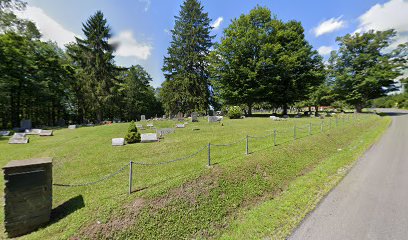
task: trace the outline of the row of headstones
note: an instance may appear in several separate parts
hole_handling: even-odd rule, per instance
[[[8,143],[11,144],[26,144],[29,142],[29,138],[26,136],[29,135],[50,136],[53,136],[53,130],[32,129],[25,129],[27,130],[23,133],[16,133],[10,138]],[[10,134],[8,131],[8,135]]]
[[[142,133],[141,136],[141,143],[158,142],[160,137],[161,138],[165,135],[176,132],[174,128],[161,128],[163,129],[158,129],[157,128],[156,133]],[[121,146],[125,145],[125,139],[123,138],[113,138],[112,141],[112,146]],[[185,123],[183,124],[176,124],[176,128],[185,128],[185,125],[189,123]],[[136,127],[140,129],[144,129],[142,124],[136,124]],[[147,124],[148,127],[153,127],[153,124]]]

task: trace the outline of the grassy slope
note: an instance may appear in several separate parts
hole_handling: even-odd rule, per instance
[[[47,238],[62,239],[84,234],[92,237],[99,233],[108,234],[124,234],[117,237],[128,235],[137,236],[133,231],[134,225],[124,224],[124,221],[115,221],[119,224],[112,225],[112,220],[121,212],[124,220],[132,216],[130,222],[139,225],[143,221],[145,227],[141,230],[137,229],[140,235],[169,237],[173,236],[186,237],[193,233],[197,236],[216,236],[230,219],[231,213],[243,205],[251,206],[254,199],[267,195],[265,189],[274,189],[297,176],[292,174],[290,178],[284,177],[274,168],[270,168],[272,156],[282,157],[282,163],[297,154],[300,159],[309,155],[302,152],[302,145],[306,146],[311,154],[317,154],[316,141],[334,141],[325,134],[317,135],[299,140],[295,144],[291,143],[291,127],[296,120],[298,126],[308,123],[310,119],[298,119],[285,122],[272,122],[268,119],[246,119],[242,120],[226,120],[223,127],[218,124],[209,124],[203,121],[189,125],[186,129],[178,129],[175,134],[167,135],[163,141],[159,143],[130,145],[116,148],[110,146],[110,138],[123,136],[127,128],[127,124],[117,124],[92,128],[82,128],[75,130],[62,129],[55,132],[55,136],[50,138],[31,137],[28,145],[7,145],[7,138],[0,138],[0,164],[5,165],[9,160],[51,156],[54,157],[54,183],[80,183],[94,180],[118,169],[130,161],[158,162],[190,154],[209,142],[216,143],[226,143],[243,137],[247,134],[265,135],[265,130],[280,129],[290,129],[285,136],[278,134],[278,143],[289,142],[275,148],[271,148],[271,138],[251,142],[250,150],[255,152],[244,158],[244,142],[229,148],[212,148],[212,163],[219,163],[211,169],[206,168],[206,151],[189,160],[158,167],[135,167],[134,172],[134,181],[135,189],[144,189],[127,196],[127,170],[106,182],[94,186],[71,188],[54,187],[53,207],[61,206],[50,225],[24,237],[31,239]],[[268,172],[268,182],[248,181],[237,191],[234,185],[230,185],[231,181],[240,186],[242,181],[248,174],[259,177],[257,172],[247,171],[259,162]],[[317,163],[334,151],[326,151],[315,161],[301,161],[295,166],[283,164],[281,169],[293,169],[290,173],[297,173],[306,167]],[[194,197],[179,190],[183,189],[198,195],[194,184],[199,182],[214,183],[214,187],[198,186],[206,193]],[[154,220],[156,215],[151,215],[151,205],[163,207],[152,211],[161,212],[157,217],[164,217],[170,221]],[[202,217],[206,219],[203,226],[201,221],[184,224],[172,224],[181,220],[188,220]],[[189,201],[197,202],[197,206],[192,210],[190,205],[182,201],[183,195],[190,197]],[[175,210],[186,210],[189,217],[184,219],[186,214],[173,214],[168,207]],[[174,126],[174,121],[156,122],[161,127]],[[80,201],[72,201],[67,205],[61,205],[71,199],[83,199],[85,207],[81,207]],[[219,212],[228,203],[239,204],[232,208]],[[213,198],[232,198],[229,202],[222,199],[214,204]],[[329,130],[341,136],[346,135],[340,130]],[[130,205],[132,210],[128,212],[129,204],[134,202],[142,204]],[[301,137],[307,135],[306,131],[297,133]],[[192,125],[202,130],[191,131]],[[318,124],[321,120],[313,119],[314,124]],[[358,127],[352,128],[358,136]],[[104,226],[108,226],[112,230],[105,230]],[[320,132],[316,125],[314,132]],[[157,233],[159,225],[162,233]],[[226,189],[216,187],[225,185]],[[200,203],[208,201],[208,205]],[[94,226],[96,222],[102,223]]]

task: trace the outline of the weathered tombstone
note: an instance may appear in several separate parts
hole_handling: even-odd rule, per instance
[[[42,130],[40,129],[25,129],[25,134],[28,135],[38,135],[40,134]]]
[[[146,119],[145,115],[141,115],[141,121],[145,121]]]
[[[125,145],[125,139],[123,138],[113,138],[112,141],[112,146],[121,146]]]
[[[162,128],[164,129],[159,129],[156,131],[157,135],[160,135],[158,136],[163,137],[163,135],[170,134],[170,133],[174,133],[175,131],[175,129],[173,128]]]
[[[208,122],[216,122],[220,121],[220,118],[217,116],[208,116]]]
[[[191,115],[191,121],[194,122],[198,122],[198,113],[197,112],[193,112]]]
[[[145,126],[152,128],[154,125],[151,123],[150,123]]]
[[[0,135],[3,136],[9,136],[10,135],[10,131],[0,131]]]
[[[185,128],[185,125],[183,124],[176,124],[176,128]]]
[[[141,143],[156,142],[158,141],[157,134],[155,133],[144,133],[146,134],[141,134]]]
[[[30,119],[24,119],[26,120],[21,120],[20,125],[21,129],[25,130],[26,129],[31,129],[32,127],[32,123]]]
[[[52,158],[44,158],[40,159],[20,160],[11,161],[3,168],[5,188],[4,189],[4,223],[7,234],[9,238],[17,237],[35,230],[49,221],[52,208]]]
[[[166,119],[166,115],[162,115],[164,116],[161,118]]]
[[[24,133],[14,133],[12,137],[13,138],[19,138],[24,137],[27,135]]]
[[[68,129],[76,129],[77,127],[77,125],[70,125],[69,124]]]
[[[40,131],[39,136],[53,136],[53,130],[41,130],[41,133]]]
[[[136,124],[136,127],[139,129],[144,130],[144,129],[143,125],[139,124]]]

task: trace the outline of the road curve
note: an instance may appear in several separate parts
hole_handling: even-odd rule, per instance
[[[392,114],[393,121],[390,127],[382,137],[356,164],[348,174],[339,184],[318,206],[315,210],[306,217],[289,239],[294,240],[306,240],[311,239],[316,240],[359,239],[376,239],[380,240],[393,239],[408,239],[408,111],[388,109],[380,110]]]

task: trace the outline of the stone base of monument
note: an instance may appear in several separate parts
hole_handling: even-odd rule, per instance
[[[144,133],[146,134],[141,134],[141,143],[157,142],[158,140],[157,134],[155,133]]]

